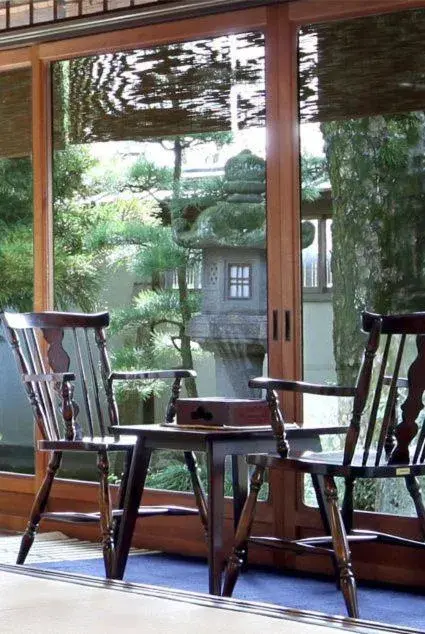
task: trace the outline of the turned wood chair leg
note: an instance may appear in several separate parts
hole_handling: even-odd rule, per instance
[[[24,534],[22,538],[16,563],[20,565],[24,563],[30,549],[34,541],[35,536],[37,532],[41,516],[46,508],[49,496],[55,476],[60,466],[62,458],[62,452],[53,452],[50,460],[48,464],[47,470],[41,486],[35,498],[30,514],[29,520]]]
[[[265,471],[264,467],[257,466],[252,476],[250,486],[250,491],[242,511],[235,537],[234,547],[226,565],[222,596],[231,597],[241,569],[246,559],[246,554],[247,542],[250,535],[255,514],[256,505],[260,489],[264,481],[264,477]]]
[[[129,449],[131,450],[126,451],[125,463],[124,464],[124,470],[121,479],[119,489],[117,509],[123,510],[124,506],[124,503],[127,487],[131,462],[132,459],[133,449]],[[113,529],[114,547],[116,546],[118,539],[119,532],[122,516],[118,515],[113,522]]]
[[[190,475],[191,481],[196,503],[206,535],[208,532],[208,515],[206,498],[205,493],[200,480],[198,470],[198,465],[195,453],[187,451],[188,452],[184,452],[185,461]]]
[[[351,477],[349,478],[345,478],[345,487],[344,496],[342,504],[341,513],[345,528],[347,534],[350,533],[353,527],[353,510],[354,504],[353,500],[354,488],[355,479]]]
[[[349,616],[355,618],[359,618],[356,583],[351,564],[351,555],[348,541],[344,525],[338,504],[338,498],[337,489],[333,477],[329,476],[325,476],[325,497],[328,507],[331,532],[336,563],[339,569],[340,587],[343,594]]]
[[[106,578],[111,579],[114,563],[115,553],[112,508],[108,478],[109,474],[109,463],[108,456],[106,451],[98,451],[97,465],[100,475],[99,503],[100,511],[100,523]]]
[[[406,486],[413,501],[416,511],[419,522],[422,535],[425,540],[425,509],[423,501],[421,489],[418,480],[415,476],[409,475],[405,477]]]
[[[331,531],[327,505],[324,494],[324,480],[323,476],[318,476],[314,474],[311,474],[312,483],[314,488],[321,518],[325,534],[330,536]],[[335,581],[337,589],[340,590],[340,585],[339,570],[335,558],[332,558],[333,568],[334,566]]]

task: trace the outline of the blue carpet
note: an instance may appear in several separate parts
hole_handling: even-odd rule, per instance
[[[271,603],[290,607],[346,616],[345,606],[341,594],[331,580],[290,575],[252,566],[241,575],[235,588],[234,597],[253,601]],[[207,592],[208,584],[208,572],[205,560],[157,553],[146,555],[134,555],[129,557],[124,581],[171,587],[183,590],[198,592]],[[359,586],[360,615],[363,619],[410,627],[425,631],[425,599],[424,595],[383,587]],[[36,564],[38,568],[102,577],[104,576],[103,560],[98,559],[52,562]]]

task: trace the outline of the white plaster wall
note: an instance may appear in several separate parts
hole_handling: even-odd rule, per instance
[[[324,383],[336,383],[335,365],[333,355],[333,345],[332,338],[333,320],[332,303],[329,301],[303,301],[303,350],[304,372],[304,380],[311,382]]]
[[[333,326],[333,310],[331,301],[303,301],[303,340],[304,380],[315,383],[336,384],[336,376],[334,359],[332,334]],[[342,399],[313,395],[303,395],[303,418],[304,425],[325,425],[338,424],[340,418],[341,406],[346,407],[341,401],[348,405],[348,399]],[[329,448],[335,449],[340,447],[330,446]]]

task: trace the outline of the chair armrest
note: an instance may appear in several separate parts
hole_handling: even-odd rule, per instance
[[[197,376],[195,370],[189,370],[183,369],[181,370],[162,370],[119,372],[112,372],[109,377],[109,381],[120,380],[156,379],[179,378],[188,378]]]
[[[67,372],[65,373],[59,373],[37,374],[22,374],[22,378],[23,382],[43,383],[54,382],[65,382],[74,381],[76,377],[74,373]]]
[[[293,381],[281,379],[277,379],[266,377],[257,377],[249,381],[249,386],[253,388],[260,388],[268,390],[288,391],[329,396],[351,397],[355,395],[356,391],[356,387],[349,387],[314,384],[301,381]]]

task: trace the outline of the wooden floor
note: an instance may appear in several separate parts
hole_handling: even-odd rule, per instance
[[[412,634],[414,630],[394,627],[388,628],[382,625],[286,609],[263,604],[257,604],[148,586],[105,581],[97,579],[0,564],[0,634],[93,634],[112,634],[141,631],[145,634],[187,634],[191,632],[206,634],[257,634],[262,631],[271,634],[331,634],[337,632],[367,634]]]

